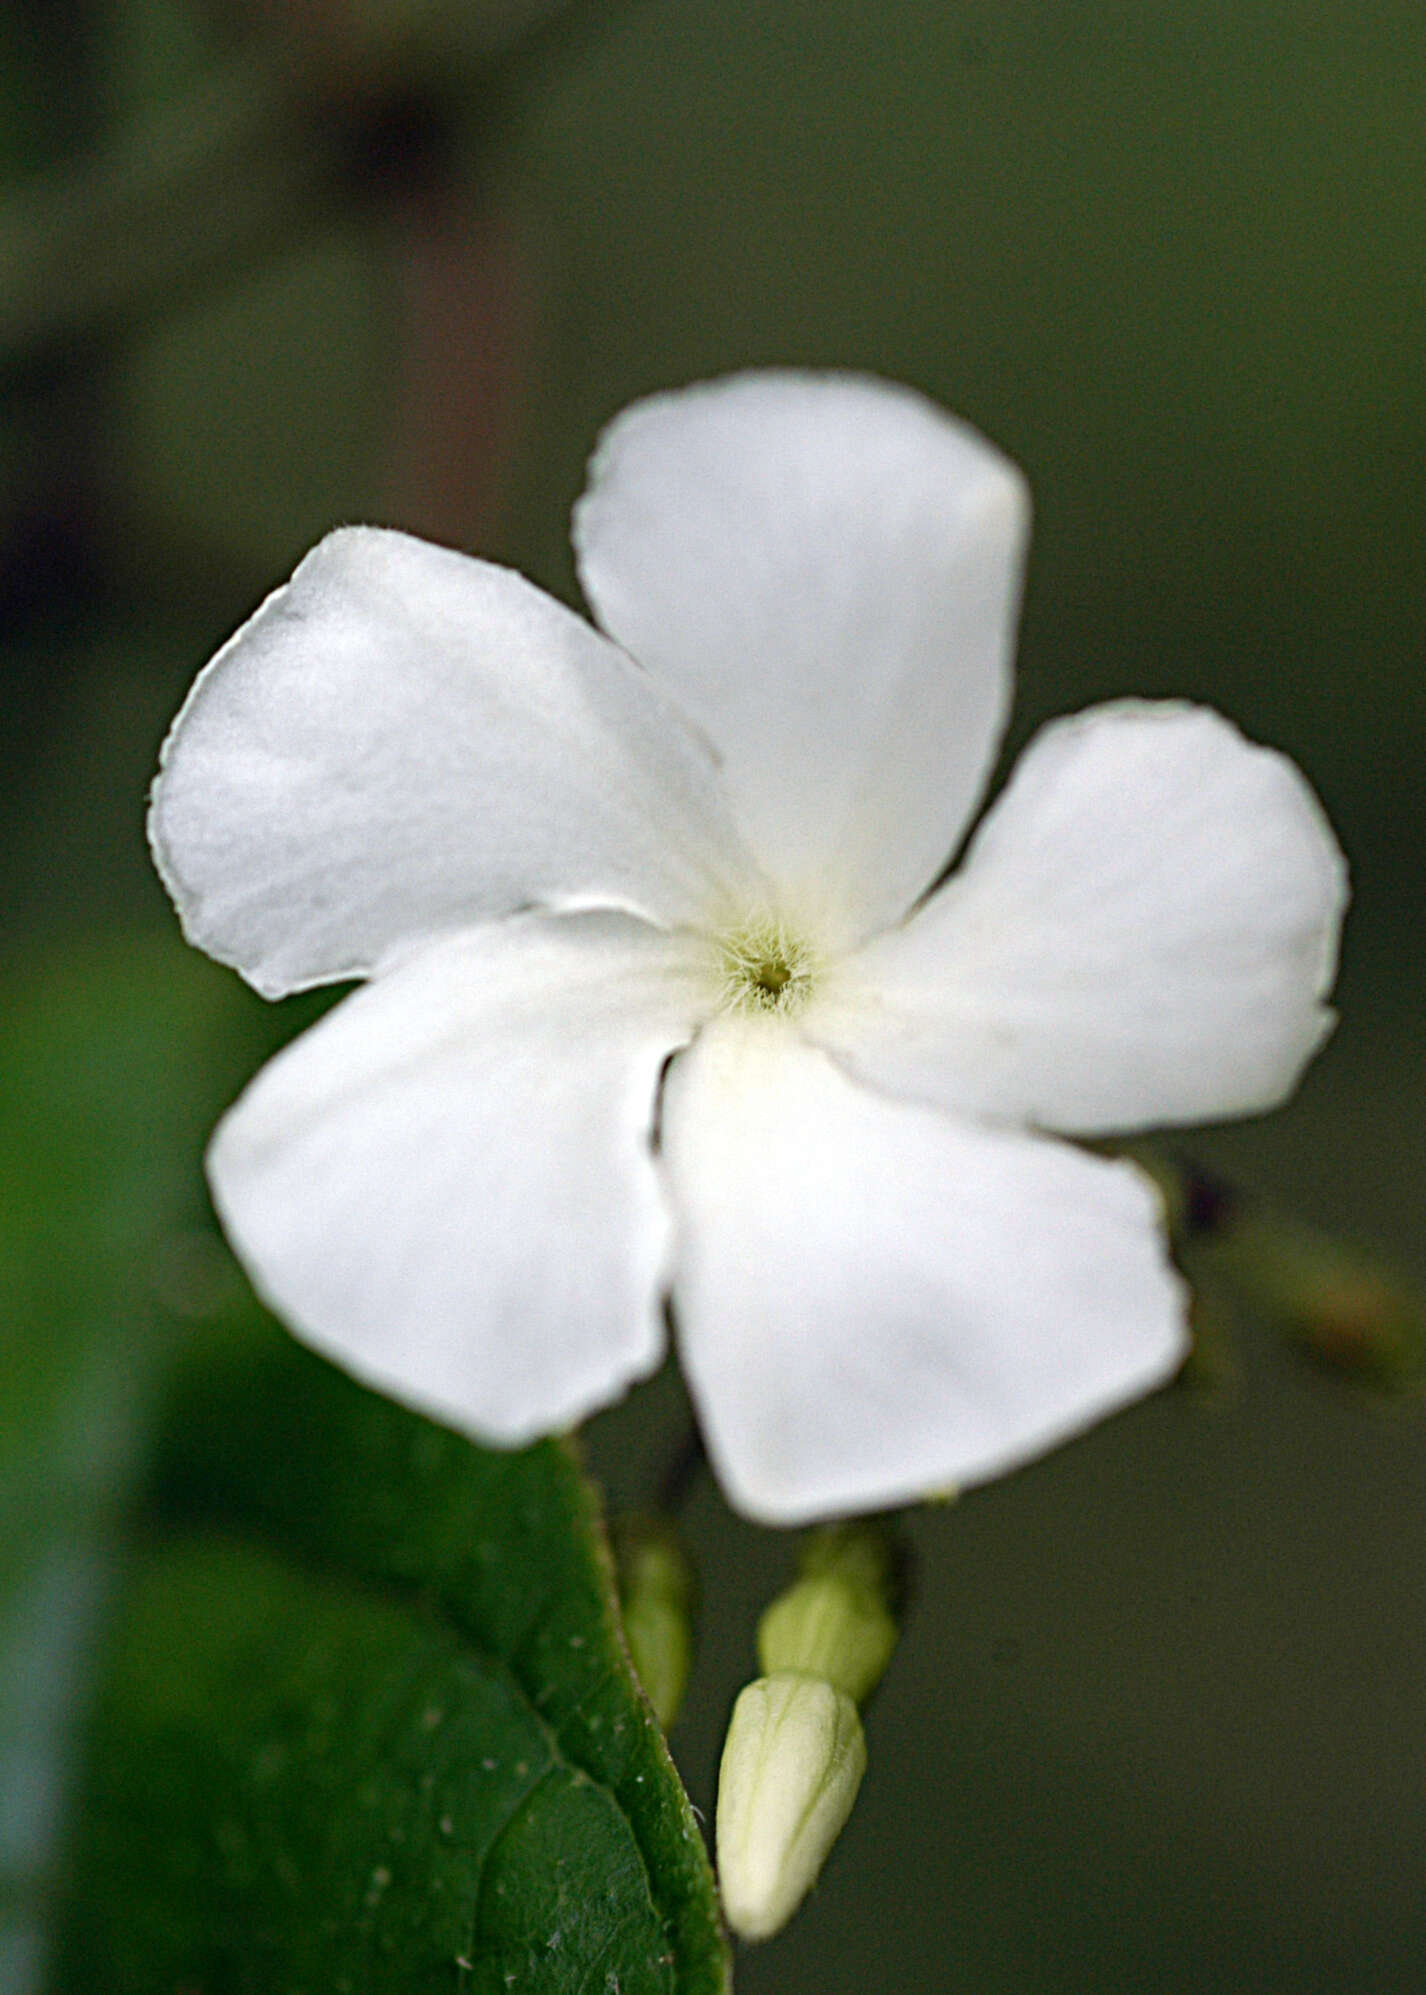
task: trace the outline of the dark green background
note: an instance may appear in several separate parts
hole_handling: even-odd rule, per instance
[[[919,385],[974,420],[1025,464],[1037,501],[1016,738],[1050,713],[1120,692],[1205,698],[1306,767],[1336,822],[1356,877],[1336,1037],[1285,1113],[1201,1140],[1200,1149],[1319,1222],[1376,1239],[1420,1272],[1426,1053],[1421,1020],[1426,650],[1426,35],[1417,5],[1315,0],[1180,0],[1172,6],[825,0],[611,0],[558,21],[493,84],[454,84],[452,173],[472,235],[497,213],[516,239],[524,292],[500,504],[452,532],[569,593],[566,517],[597,424],[639,392],[751,363],[864,366]],[[871,1717],[867,1787],[815,1903],[785,1937],[739,1963],[742,1991],[1282,1990],[1305,1995],[1417,1988],[1426,1951],[1425,1424],[1305,1370],[1250,1328],[1239,1391],[1215,1405],[1169,1394],[1006,1483],[919,1522],[920,1588],[902,1652]],[[92,349],[10,369],[0,450],[0,505],[12,545],[59,518],[75,535],[39,534],[25,587],[11,559],[0,900],[10,970],[77,960],[99,930],[162,928],[170,919],[142,854],[139,807],[160,732],[198,663],[313,539],[337,520],[389,516],[394,319],[389,240],[357,189],[344,211],[155,306]],[[14,186],[182,96],[240,36],[236,12],[168,3],[79,10],[13,6],[0,32],[1,152]],[[729,1520],[705,1490],[691,1512],[706,1568],[706,1642],[677,1756],[705,1808],[724,1713],[788,1546]],[[595,1425],[592,1450],[621,1497],[633,1497],[678,1426],[669,1379]],[[46,1336],[39,1320],[3,1326],[6,1341]]]

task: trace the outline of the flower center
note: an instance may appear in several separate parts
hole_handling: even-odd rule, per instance
[[[809,945],[774,918],[757,917],[719,939],[723,1008],[729,1011],[790,1013],[800,1008],[810,993],[819,962]]]

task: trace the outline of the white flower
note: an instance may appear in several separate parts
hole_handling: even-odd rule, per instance
[[[778,1523],[886,1505],[1002,1472],[1167,1378],[1184,1355],[1183,1292],[1165,1257],[1156,1195],[1138,1172],[1057,1140],[1261,1109],[1283,1099],[1325,1034],[1345,871],[1323,813],[1295,768],[1207,711],[1179,704],[1112,703],[1047,728],[1033,741],[948,884],[931,891],[981,798],[1003,730],[1028,501],[1020,475],[979,437],[909,392],[860,378],[773,373],[738,377],[638,404],[605,434],[574,524],[582,580],[604,636],[512,573],[387,531],[350,528],[327,537],[202,673],[172,731],[152,804],[152,847],[190,938],[270,996],[354,977],[370,982],[268,1066],[218,1128],[208,1160],[218,1210],[257,1287],[304,1338],[364,1380],[484,1441],[513,1445],[580,1419],[660,1363],[669,1293],[684,1366],[722,1484],[745,1513]]]

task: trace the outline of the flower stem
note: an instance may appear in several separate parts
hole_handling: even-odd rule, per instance
[[[1238,1186],[1190,1161],[1135,1151],[1135,1160],[1155,1178],[1164,1193],[1176,1257],[1191,1282],[1229,1295],[1271,1324],[1293,1348],[1330,1370],[1386,1391],[1418,1387],[1426,1375],[1426,1300],[1409,1278],[1369,1249],[1271,1209]]]

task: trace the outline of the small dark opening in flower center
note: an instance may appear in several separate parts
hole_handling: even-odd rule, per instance
[[[725,977],[725,1002],[735,1008],[782,1012],[799,1007],[809,993],[815,966],[810,950],[796,937],[786,933],[779,922],[756,921],[728,937],[722,948]]]
[[[751,980],[756,989],[769,1000],[775,1002],[792,978],[792,970],[786,962],[779,960],[761,962],[753,970]]]

